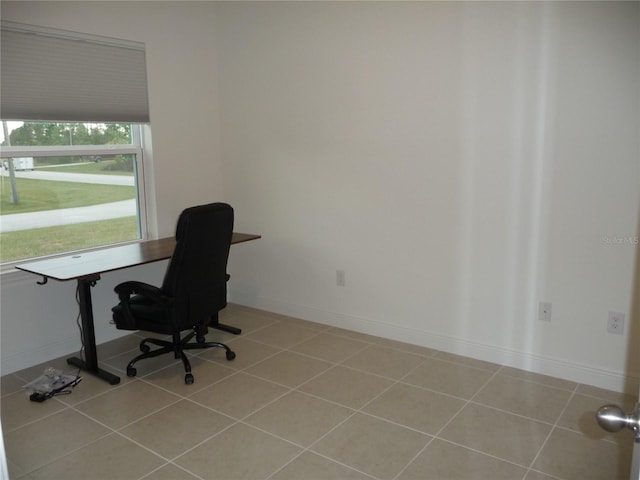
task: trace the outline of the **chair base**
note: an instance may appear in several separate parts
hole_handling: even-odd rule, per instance
[[[194,378],[191,372],[191,366],[188,358],[184,352],[186,350],[212,348],[221,348],[225,349],[226,359],[229,361],[235,360],[236,354],[226,345],[219,342],[206,342],[204,336],[197,336],[195,332],[191,332],[182,339],[179,334],[173,334],[173,341],[169,341],[155,338],[147,338],[141,341],[139,348],[142,353],[130,361],[127,366],[126,371],[128,377],[135,377],[137,373],[134,364],[141,360],[158,356],[169,353],[173,353],[175,358],[180,358],[183,363],[185,371],[185,383],[190,384],[194,383]],[[149,344],[155,345],[161,348],[151,350]],[[196,337],[196,342],[189,342],[195,335]]]

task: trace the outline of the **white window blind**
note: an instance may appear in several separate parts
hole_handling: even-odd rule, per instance
[[[1,43],[0,60],[1,66],[0,117],[5,120],[74,121],[145,123],[149,121],[145,52],[144,44],[127,41],[8,22],[3,21],[1,25]]]

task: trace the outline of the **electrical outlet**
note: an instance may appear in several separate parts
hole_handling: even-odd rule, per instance
[[[551,321],[551,317],[552,307],[550,302],[540,302],[539,305],[538,316],[539,320],[550,322]]]
[[[336,282],[337,286],[345,287],[346,283],[345,274],[344,270],[337,270],[336,273]]]
[[[624,331],[625,314],[623,313],[610,311],[608,315],[607,324],[607,332],[609,333],[623,335]]]

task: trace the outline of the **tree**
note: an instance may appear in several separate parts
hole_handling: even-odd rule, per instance
[[[5,140],[2,145],[27,146],[51,146],[125,144],[131,143],[131,129],[129,124],[99,124],[25,122],[22,126],[13,130],[9,136],[9,143]]]
[[[5,132],[5,141],[2,145],[25,146],[67,146],[90,145],[131,144],[131,126],[127,124],[107,124],[73,123],[29,122],[24,122],[22,126],[13,130],[8,136]],[[89,160],[71,156],[61,156],[57,157],[42,157],[37,161],[40,165],[45,164],[54,165]]]
[[[11,193],[11,204],[19,204],[19,196],[15,176],[15,171],[13,163],[13,158],[8,158],[7,164],[9,172]],[[6,121],[3,121],[3,128],[5,139],[9,139],[8,130]],[[10,140],[7,140],[7,145],[9,146],[11,145]]]

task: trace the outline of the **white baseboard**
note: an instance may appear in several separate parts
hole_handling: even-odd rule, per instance
[[[306,306],[270,300],[262,297],[249,296],[230,291],[229,296],[230,301],[246,306],[360,332],[404,342],[485,361],[538,373],[610,390],[636,395],[640,386],[640,378],[626,375],[622,373],[524,352],[487,345],[465,339],[388,324],[356,316],[343,314]],[[61,357],[74,355],[79,349],[79,338],[75,336],[28,350],[1,357],[1,374],[4,375]],[[115,329],[104,329],[99,336],[107,341],[122,336]]]
[[[276,301],[256,296],[249,296],[230,291],[229,296],[234,303],[315,322],[422,346],[433,349],[550,376],[605,389],[637,395],[640,385],[640,378],[630,376],[617,372],[520,351],[487,345],[461,338],[452,337],[431,332],[406,328],[401,326],[383,323],[360,317],[338,313],[306,306]]]
[[[4,356],[2,358],[1,374],[5,375],[43,363],[49,362],[54,359],[67,355],[72,356],[74,352],[79,351],[79,338],[75,336],[72,338],[66,339],[40,346],[39,347]]]
[[[20,370],[49,362],[60,357],[77,356],[81,347],[80,343],[80,339],[78,335],[72,335],[74,336],[39,346],[35,348],[1,357],[1,375],[6,375]],[[129,334],[130,332],[125,332],[119,331],[114,328],[104,328],[96,330],[96,336],[102,339],[101,343]]]

